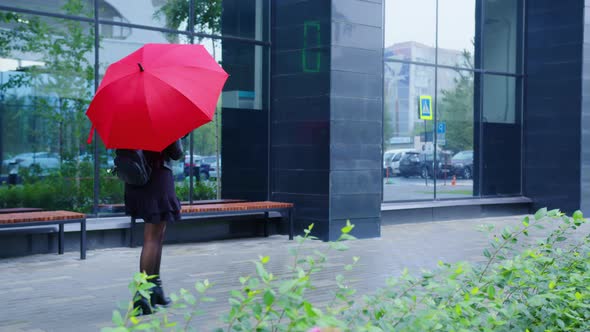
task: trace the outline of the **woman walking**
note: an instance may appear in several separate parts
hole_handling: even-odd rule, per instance
[[[135,307],[140,309],[142,315],[152,314],[152,307],[169,305],[170,301],[164,294],[160,277],[160,268],[163,244],[167,223],[180,220],[180,203],[176,195],[172,167],[172,161],[181,159],[184,155],[181,142],[178,140],[160,152],[143,151],[144,155],[152,170],[149,180],[144,186],[136,186],[125,183],[125,209],[127,214],[134,218],[144,220],[144,238],[139,265],[140,271],[155,277],[149,281],[156,285],[151,289],[151,296],[149,300],[140,296],[139,300],[135,301]]]
[[[149,304],[162,305],[169,303],[163,292],[160,277],[160,266],[164,236],[167,223],[178,220],[180,216],[180,204],[175,194],[171,162],[184,157],[180,141],[170,144],[174,140],[213,120],[224,84],[229,76],[203,45],[193,45],[148,43],[108,67],[92,101],[85,113],[92,123],[88,139],[90,145],[94,132],[98,133],[107,149],[128,150],[120,152],[120,166],[118,176],[125,181],[125,196],[126,214],[145,221],[144,244],[140,261],[140,271],[156,277],[152,297],[135,302],[144,315],[152,312]],[[143,166],[153,164],[152,170]],[[159,154],[146,151],[164,151]]]

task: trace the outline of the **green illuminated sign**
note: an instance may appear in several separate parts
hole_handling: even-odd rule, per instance
[[[302,53],[302,66],[303,72],[319,72],[321,65],[321,56],[320,51],[318,48],[321,42],[321,36],[320,25],[319,21],[305,21],[304,24],[304,39]]]

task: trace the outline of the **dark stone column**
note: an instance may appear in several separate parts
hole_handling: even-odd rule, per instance
[[[330,217],[329,239],[336,239],[340,234],[340,230],[348,218],[356,226],[352,234],[358,237],[375,237],[380,235],[380,225],[383,179],[382,181],[383,93],[382,61],[383,47],[383,5],[381,0],[366,1],[356,0],[332,0],[331,80],[330,101]]]
[[[584,12],[585,17],[583,30],[584,32],[582,50],[583,48],[582,67],[582,94],[581,137],[581,179],[580,183],[581,191],[581,209],[586,213],[590,213],[590,23],[588,16],[590,12],[590,0],[586,0],[584,6]]]
[[[542,0],[538,1],[527,1],[526,64],[526,72],[524,128],[525,147],[524,152],[525,165],[524,174],[524,194],[535,201],[535,208],[546,206],[570,212],[580,207],[580,164],[581,139],[582,79],[581,71],[583,59],[584,25],[584,0],[571,0],[557,1]]]
[[[272,199],[296,203],[296,230],[300,233],[309,223],[315,223],[314,234],[325,240],[337,238],[347,219],[356,225],[354,235],[361,237],[380,236],[382,126],[382,43],[382,2],[378,0],[274,0],[273,5],[273,35],[271,83],[271,139]]]
[[[331,0],[273,0],[272,5],[271,117],[271,199],[295,203],[296,232],[301,234],[303,229],[311,223],[315,223],[314,234],[323,239],[328,239],[330,212],[330,55],[331,33]]]

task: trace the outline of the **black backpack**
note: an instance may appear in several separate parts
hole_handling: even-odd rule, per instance
[[[114,160],[115,167],[114,171],[121,180],[130,185],[141,186],[145,185],[150,179],[152,171],[152,167],[142,150],[138,150],[116,149],[116,156]]]

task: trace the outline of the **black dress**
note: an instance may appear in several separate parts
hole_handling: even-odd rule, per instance
[[[174,222],[180,220],[180,212],[181,206],[176,194],[173,174],[171,164],[171,160],[179,160],[183,155],[182,147],[179,140],[168,147],[162,153],[143,151],[146,157],[152,166],[152,171],[150,179],[146,185],[142,186],[136,186],[125,184],[125,208],[126,214],[139,219],[143,219],[147,223]]]

